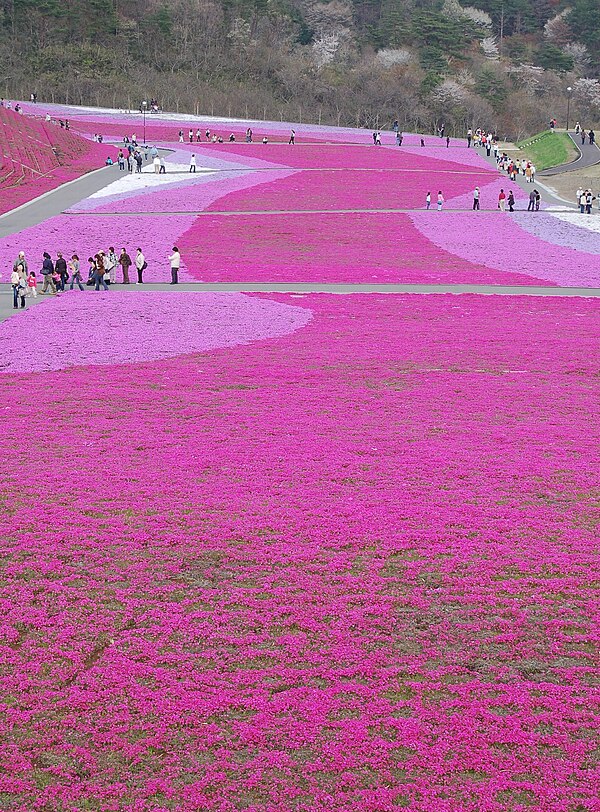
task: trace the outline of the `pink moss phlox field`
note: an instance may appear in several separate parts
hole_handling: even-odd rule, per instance
[[[395,812],[598,811],[598,568],[597,547],[600,390],[598,386],[600,301],[525,297],[315,295],[277,300],[312,310],[314,318],[303,330],[265,342],[141,364],[0,376],[6,422],[0,440],[2,571],[0,636],[1,806],[8,810],[173,810],[177,812]]]
[[[474,187],[480,185],[480,204],[481,210],[498,210],[499,196],[502,189],[506,196],[512,191],[515,199],[515,208],[522,210],[527,208],[528,200],[528,194],[521,189],[516,183],[511,183],[507,177],[495,178],[491,183],[489,177],[485,179],[484,183],[480,183],[480,179],[474,176],[470,188],[466,193],[456,196],[446,195],[446,202],[444,208],[449,209],[472,209]]]
[[[214,210],[315,210],[344,210],[411,209],[425,207],[426,193],[432,189],[428,184],[435,184],[435,195],[438,188],[445,189],[447,197],[455,197],[464,193],[470,194],[474,184],[484,184],[491,177],[485,174],[440,172],[434,165],[428,174],[421,170],[411,171],[410,165],[400,169],[383,173],[379,171],[341,169],[332,171],[300,171],[286,176],[276,175],[270,184],[229,194],[226,199],[218,199],[209,207]]]
[[[146,189],[135,195],[129,194],[110,199],[104,198],[89,198],[85,203],[95,203],[94,211],[122,213],[129,212],[190,212],[203,211],[223,198],[233,192],[249,189],[253,190],[260,186],[286,177],[296,171],[283,169],[256,172],[248,171],[242,173],[234,171],[222,171],[206,176],[196,175],[197,180],[191,181],[187,180],[155,190]]]
[[[307,213],[255,214],[230,216],[214,214],[198,217],[187,232],[178,239],[190,276],[201,281],[292,282],[374,282],[503,284],[530,285],[534,277],[487,267],[483,256],[475,263],[439,248],[416,229],[407,213],[354,213],[342,215],[330,212],[320,214]],[[431,211],[424,213],[433,225],[445,227],[444,218],[457,216]]]
[[[35,372],[63,369],[77,365],[134,363],[205,351],[280,336],[305,326],[311,316],[307,309],[236,293],[184,292],[169,293],[110,290],[80,295],[78,291],[68,292],[28,311],[19,318],[8,319],[0,325],[0,372]],[[33,352],[22,352],[25,347],[32,348]]]
[[[90,171],[102,167],[108,155],[116,155],[114,147],[86,141],[75,134],[61,129],[57,126],[3,108],[0,112],[0,125],[2,132],[0,143],[3,158],[0,175],[0,213],[5,213]],[[6,175],[12,166],[13,172]]]
[[[425,237],[445,251],[472,262],[486,264],[488,268],[501,270],[562,286],[600,287],[600,271],[596,254],[579,251],[543,240],[524,230],[519,224],[522,217],[545,216],[543,212],[524,213],[515,217],[507,213],[485,214],[485,221],[471,213],[449,212],[437,220],[427,212],[413,212],[409,216],[416,227]],[[585,248],[585,238],[581,244]]]
[[[43,251],[49,251],[54,259],[57,251],[62,251],[65,257],[77,253],[80,257],[83,276],[87,277],[87,258],[100,250],[107,250],[112,244],[118,253],[124,246],[134,259],[137,246],[142,247],[149,267],[144,273],[144,280],[150,282],[170,282],[170,267],[168,258],[177,239],[194,224],[194,216],[174,215],[154,217],[103,216],[92,214],[58,215],[40,224],[0,239],[0,265],[4,268],[11,267],[19,251],[24,249],[32,270],[38,271],[41,267]],[[184,257],[180,277],[181,281],[188,279]],[[121,281],[121,270],[117,267],[117,279]],[[135,282],[135,270],[130,276]]]
[[[585,227],[595,222],[595,218],[589,221],[587,215],[577,215],[573,212],[576,218],[566,221],[560,216],[550,213],[541,213],[540,217],[531,217],[525,213],[514,218],[522,229],[544,241],[578,251],[584,251],[590,254],[600,255],[600,230],[591,230]]]

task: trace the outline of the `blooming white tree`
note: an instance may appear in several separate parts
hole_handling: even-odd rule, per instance
[[[391,67],[395,65],[403,65],[408,64],[413,61],[413,54],[407,49],[383,49],[377,52],[377,60],[385,67]]]
[[[547,21],[544,27],[544,38],[548,41],[558,46],[562,46],[571,41],[573,37],[573,33],[566,19],[571,9],[567,8],[562,11]]]
[[[564,52],[572,57],[575,71],[580,74],[585,74],[591,66],[592,62],[590,55],[585,45],[578,43],[572,43],[564,46]]]
[[[491,29],[492,25],[492,18],[486,12],[474,7],[465,7],[461,6],[458,0],[445,0],[442,11],[447,17],[453,19],[467,19],[483,29]]]
[[[544,75],[544,69],[539,66],[524,64],[508,68],[508,73],[512,75],[517,84],[529,95],[533,95],[541,89]]]
[[[322,34],[313,42],[312,47],[313,58],[317,67],[321,68],[333,62],[341,44],[341,32],[334,32],[336,33]]]
[[[499,49],[498,42],[495,36],[486,36],[481,42],[481,47],[484,54],[486,58],[494,60],[499,59]]]
[[[574,95],[578,102],[583,105],[600,109],[600,83],[597,79],[585,78],[581,78],[575,81],[573,88]]]

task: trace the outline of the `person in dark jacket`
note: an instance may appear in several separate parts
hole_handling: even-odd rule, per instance
[[[43,263],[41,272],[44,278],[41,294],[45,294],[49,288],[52,295],[56,294],[57,290],[53,279],[54,267],[49,252],[43,252]]]
[[[123,284],[130,284],[129,275],[129,269],[132,264],[132,261],[130,256],[127,252],[123,247],[119,259],[119,263],[122,267],[123,279]]]
[[[57,259],[55,265],[55,271],[60,275],[60,282],[59,284],[61,292],[65,290],[65,286],[68,280],[68,273],[66,260],[63,257],[62,253],[58,251],[57,255]]]

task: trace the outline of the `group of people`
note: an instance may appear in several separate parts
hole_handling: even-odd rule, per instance
[[[106,291],[117,282],[117,267],[121,266],[122,284],[132,284],[130,277],[130,270],[133,266],[137,274],[137,284],[144,284],[143,274],[148,265],[141,247],[137,247],[135,258],[132,258],[124,246],[118,255],[112,245],[107,251],[101,250],[88,258],[88,267],[87,276],[84,282],[79,256],[75,252],[68,260],[58,251],[54,262],[49,252],[43,252],[40,274],[43,280],[39,294],[56,295],[68,289],[73,290],[76,285],[83,292],[85,286],[93,287],[96,292],[102,289]],[[38,277],[35,271],[30,270],[25,252],[21,251],[13,264],[11,275],[14,309],[25,308],[27,299],[38,297]],[[177,246],[173,246],[169,260],[171,272],[170,285],[178,284],[178,276],[182,257]]]
[[[585,128],[582,128],[578,120],[575,126],[575,133],[581,137],[581,141],[582,147],[586,142],[586,136],[590,145],[595,144],[595,134],[594,130],[590,128],[586,134]]]
[[[576,192],[576,200],[582,214],[592,214],[593,202],[596,198],[590,189],[583,190],[580,186]]]
[[[202,142],[203,133],[199,127],[195,130],[190,127],[187,134],[187,139],[190,144]],[[225,140],[222,135],[212,132],[207,128],[204,133],[205,138],[207,143],[219,144],[223,144]],[[253,143],[253,131],[251,127],[247,127],[245,134],[245,143]],[[178,133],[178,138],[180,144],[186,141],[184,130],[180,129]],[[289,144],[295,144],[295,129],[290,131]],[[227,139],[229,143],[236,142],[236,137],[232,131]],[[268,144],[268,138],[265,134],[262,139],[262,144]]]

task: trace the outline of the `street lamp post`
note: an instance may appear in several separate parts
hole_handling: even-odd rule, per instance
[[[571,95],[573,90],[574,89],[570,86],[566,88],[567,98],[567,106],[566,125],[566,129],[568,133],[569,127],[570,111],[570,107]]]
[[[143,123],[143,140],[144,146],[146,143],[146,117],[147,105],[147,101],[143,100],[145,101],[142,101]]]

